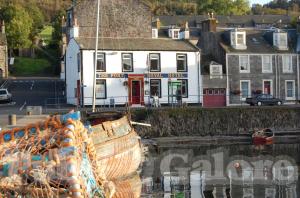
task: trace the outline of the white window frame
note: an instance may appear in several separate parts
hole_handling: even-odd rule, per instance
[[[243,33],[236,33],[236,45],[245,45],[245,34]],[[242,38],[241,42],[242,40],[242,43],[239,43],[239,39],[238,38],[240,35]]]
[[[246,99],[247,98],[243,97],[242,84],[244,82],[248,82],[248,97],[251,97],[251,81],[249,80],[240,80],[240,89],[241,93],[240,97],[241,101],[245,101]]]
[[[239,67],[240,73],[250,73],[250,56],[249,55],[239,55]],[[240,65],[241,61],[241,57],[244,56],[246,57],[247,56],[247,60],[248,64],[247,66],[247,70],[241,70],[241,63]]]
[[[296,98],[296,93],[295,80],[285,80],[285,99],[288,100],[295,100]],[[288,91],[287,88],[287,84],[288,82],[292,82],[293,84],[293,97],[288,97],[287,94],[288,96],[287,91]]]
[[[273,80],[271,79],[263,79],[262,82],[263,82],[262,85],[262,93],[264,94],[268,94],[266,93],[265,93],[264,86],[264,82],[268,82],[267,81],[271,82],[270,85],[271,86],[270,89],[270,93],[273,97]]]
[[[179,39],[180,37],[180,30],[176,30],[178,29],[174,30],[173,31],[173,39]],[[175,32],[177,32],[177,37],[175,36]]]
[[[262,55],[262,73],[273,73],[273,66],[272,55]],[[269,57],[270,59],[270,70],[265,70],[264,67],[264,57]]]
[[[282,65],[283,73],[293,73],[293,68],[292,59],[292,55],[283,55],[281,56],[282,60]],[[285,63],[284,62],[284,57],[288,57],[291,70],[287,70],[286,67]]]

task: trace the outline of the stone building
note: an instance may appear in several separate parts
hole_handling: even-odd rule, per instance
[[[7,78],[8,76],[8,53],[7,42],[5,32],[5,26],[3,21],[1,21],[0,24],[1,29],[0,32],[0,79],[3,78]]]
[[[281,99],[286,103],[294,103],[299,100],[299,67],[298,54],[296,48],[297,39],[298,39],[296,30],[272,28],[268,29],[250,28],[217,28],[214,17],[203,22],[203,28],[199,42],[199,44],[202,49],[203,54],[220,63],[226,76],[226,99],[227,105],[239,105],[244,104],[245,99],[259,93],[263,93],[270,94]],[[216,83],[213,79],[208,82],[203,82],[203,84],[210,84],[210,86]],[[207,42],[212,44],[208,46]]]

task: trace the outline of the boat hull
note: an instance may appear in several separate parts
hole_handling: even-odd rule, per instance
[[[129,123],[129,120],[126,116],[118,120],[114,121],[105,122],[100,125],[92,126],[94,130],[92,133],[91,138],[94,144],[97,156],[96,163],[100,173],[104,175],[107,180],[114,180],[114,179],[127,176],[137,171],[142,161],[142,146],[140,140],[140,138]],[[103,142],[103,138],[106,140]]]

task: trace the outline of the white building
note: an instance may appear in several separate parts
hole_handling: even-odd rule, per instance
[[[199,49],[186,40],[174,40],[167,38],[161,39],[143,38],[124,38],[120,39],[100,38],[97,59],[96,98],[96,105],[107,105],[111,104],[122,105],[147,105],[153,103],[152,96],[158,96],[160,104],[167,104],[176,103],[182,98],[182,103],[195,104],[202,103],[201,93],[202,87],[201,88],[200,54]],[[67,103],[75,105],[92,105],[93,91],[93,86],[95,43],[95,38],[83,38],[79,37],[71,39],[67,46],[65,59],[66,63],[66,85]]]

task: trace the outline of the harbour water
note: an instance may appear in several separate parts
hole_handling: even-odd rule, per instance
[[[249,198],[253,197],[258,198],[295,198],[300,197],[299,171],[300,167],[300,144],[279,144],[260,146],[256,146],[248,144],[214,145],[200,145],[196,143],[190,143],[186,144],[178,144],[167,146],[159,145],[150,147],[144,163],[141,175],[142,187],[142,197],[186,198],[195,198],[210,197],[219,198],[223,197],[242,198]]]

